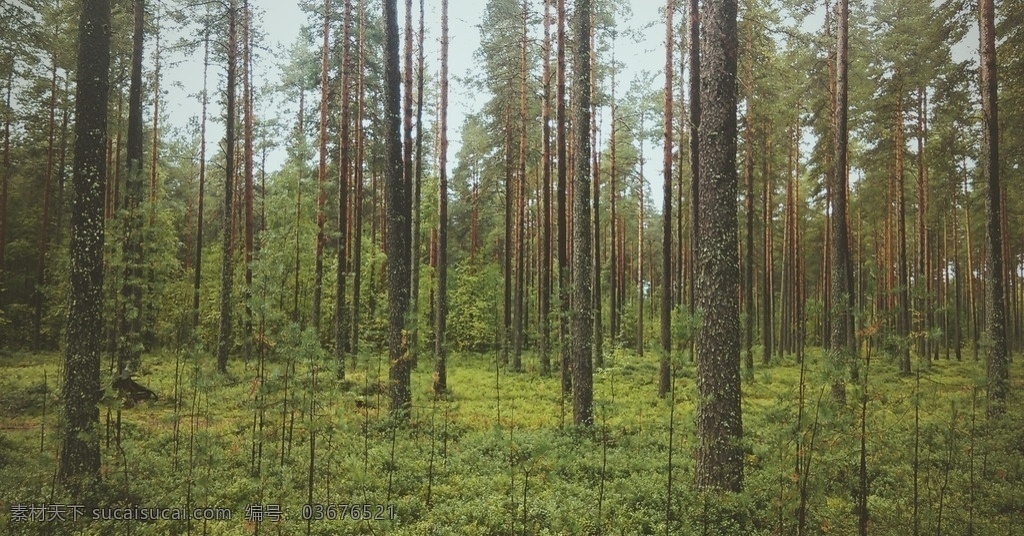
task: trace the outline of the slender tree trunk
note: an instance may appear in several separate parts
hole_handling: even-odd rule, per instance
[[[701,68],[700,11],[699,0],[689,0],[688,22],[689,40],[689,98],[689,131],[691,184],[690,191],[690,262],[688,267],[689,295],[689,309],[692,314],[695,310],[696,300],[695,294],[696,262],[698,251],[700,219],[700,169],[699,128],[701,120],[701,97],[700,86]],[[694,338],[693,348],[695,356],[696,346]]]
[[[414,166],[408,178],[412,192],[411,251],[410,287],[412,316],[410,320],[411,340],[410,344],[413,366],[416,366],[419,350],[419,281],[421,250],[421,189],[422,167],[422,146],[423,62],[423,0],[420,0],[420,4],[417,82],[415,118],[416,126],[415,155],[411,146],[407,155],[407,166]],[[412,7],[411,2],[407,1],[406,24],[406,96],[407,107],[412,96],[411,74],[413,61],[411,53],[412,48],[411,19]],[[407,108],[407,116],[411,121],[411,108]],[[411,129],[407,131],[410,137],[407,141],[411,140]]]
[[[592,353],[593,333],[592,273],[592,263],[590,213],[590,165],[591,141],[587,127],[590,123],[591,106],[590,83],[590,58],[591,0],[576,0],[573,22],[575,38],[573,87],[575,88],[573,122],[576,127],[574,150],[573,199],[573,238],[571,307],[572,313],[571,331],[573,415],[575,425],[589,427],[593,425]]]
[[[437,200],[438,206],[437,243],[437,259],[436,266],[437,288],[435,294],[435,336],[434,343],[435,363],[433,381],[433,391],[436,397],[447,393],[446,327],[447,323],[447,257],[448,211],[447,153],[448,147],[447,130],[448,82],[448,54],[449,38],[448,15],[448,0],[442,0],[441,11],[441,53],[439,131],[440,138]]]
[[[604,368],[603,349],[602,291],[601,278],[601,242],[600,209],[600,147],[595,147],[591,152],[592,157],[591,170],[593,187],[592,232],[593,284],[592,284],[594,320],[593,333],[593,340],[594,366],[598,368]],[[591,105],[591,145],[596,146],[599,138],[599,132],[597,103],[593,96],[597,94],[596,85],[597,59],[596,32],[593,11],[591,15],[590,44],[590,67],[592,75],[590,83]]]
[[[7,218],[8,195],[11,172],[11,149],[10,145],[12,117],[11,108],[11,101],[14,70],[12,69],[9,74],[7,82],[7,89],[5,102],[4,131],[3,165],[2,174],[2,187],[0,187],[0,307],[4,305],[3,296],[6,285],[6,250],[8,225]]]
[[[522,371],[522,357],[524,316],[525,250],[524,252],[526,163],[527,153],[527,98],[527,81],[528,7],[525,0],[522,3],[521,20],[522,24],[520,70],[519,137],[518,169],[515,190],[515,227],[513,235],[515,284],[513,300],[513,371]]]
[[[244,115],[243,130],[243,160],[245,229],[244,238],[245,284],[244,300],[245,304],[245,318],[243,338],[246,359],[250,358],[252,353],[253,313],[251,305],[252,291],[252,268],[254,244],[254,155],[253,138],[254,134],[251,41],[251,27],[252,17],[248,0],[243,0],[242,52],[243,56],[243,109]]]
[[[319,334],[321,319],[322,301],[323,251],[326,240],[325,231],[326,215],[324,210],[326,201],[327,135],[327,124],[329,100],[329,64],[330,44],[329,40],[330,28],[330,0],[324,0],[324,12],[323,43],[321,53],[321,92],[319,134],[319,158],[317,198],[317,212],[316,221],[317,225],[316,248],[314,271],[314,282],[312,298],[312,321],[313,329]]]
[[[703,241],[698,251],[697,307],[703,312],[702,324],[696,339],[698,405],[696,418],[698,442],[695,476],[698,487],[739,492],[743,485],[742,420],[740,404],[738,290],[737,226],[736,119],[737,3],[733,0],[710,0],[704,4],[701,68],[702,115],[699,131],[701,216],[698,237]]]
[[[64,352],[62,400],[60,421],[61,429],[57,481],[71,492],[71,498],[81,504],[95,504],[94,488],[100,477],[99,418],[98,404],[101,394],[99,369],[103,321],[103,197],[106,168],[104,156],[107,127],[107,104],[109,84],[111,10],[108,0],[83,0],[79,28],[77,70],[78,80],[75,103],[75,136],[70,254],[70,293],[77,298],[71,301],[67,319],[67,341]]]
[[[672,152],[673,130],[673,75],[674,71],[673,58],[673,0],[666,0],[665,17],[665,48],[666,52],[665,71],[664,104],[663,190],[662,229],[660,335],[661,351],[658,391],[659,397],[664,397],[671,388],[671,368],[670,364],[671,350],[672,268],[672,257],[671,253],[672,241]]]
[[[396,0],[385,0],[383,4],[384,26],[384,65],[385,83],[384,87],[387,164],[386,186],[387,194],[387,238],[385,242],[387,258],[388,291],[390,383],[389,387],[390,401],[389,410],[392,416],[402,419],[408,419],[412,404],[410,382],[412,364],[407,333],[408,323],[410,268],[410,190],[403,174],[402,139],[399,135],[401,126],[399,54],[399,38]]]
[[[644,249],[645,206],[644,191],[645,180],[644,171],[644,142],[641,137],[639,151],[639,175],[637,185],[637,268],[636,286],[637,304],[636,329],[636,353],[643,358],[645,348],[644,329],[645,266]],[[645,130],[643,113],[641,113],[641,131]]]
[[[206,129],[208,100],[207,85],[209,61],[209,31],[207,30],[204,35],[203,87],[201,101],[202,108],[200,122],[199,173],[198,199],[195,250],[195,268],[193,280],[192,311],[192,328],[194,332],[198,330],[200,320],[200,295],[202,271],[203,227],[205,203],[206,147]]]
[[[40,228],[37,252],[35,286],[33,294],[33,329],[32,346],[34,350],[42,350],[42,324],[45,306],[46,264],[49,249],[51,218],[50,214],[55,153],[57,90],[57,60],[55,52],[51,58],[52,62],[51,69],[47,147],[47,161],[43,181],[43,187],[42,210],[39,224]],[[59,10],[59,0],[56,5]]]
[[[124,269],[119,316],[120,341],[117,362],[117,374],[124,374],[138,368],[142,350],[141,321],[143,303],[142,268],[144,264],[143,243],[143,223],[141,209],[144,184],[143,169],[142,64],[145,18],[145,4],[143,0],[134,0],[134,16],[133,47],[129,96],[127,147],[127,163],[128,169],[125,187],[125,201],[126,215],[124,225],[124,241],[123,245]]]
[[[350,81],[351,71],[349,54],[350,50],[351,0],[345,0],[344,5],[341,66],[342,70],[340,105],[341,109],[340,156],[338,190],[338,231],[336,259],[336,298],[335,302],[334,347],[336,367],[336,377],[341,380],[345,380],[346,366],[346,358],[349,348],[348,328],[349,328],[347,295],[346,290],[348,275],[348,269],[349,199],[351,164],[350,125]]]
[[[967,279],[968,309],[968,318],[971,329],[972,345],[972,355],[974,360],[978,360],[979,340],[978,312],[977,308],[975,279],[973,274],[975,268],[970,213],[970,198],[967,188],[966,162],[961,166],[964,174],[963,188],[964,204],[966,246],[967,252],[967,268],[965,272]]]
[[[907,263],[906,222],[905,182],[904,171],[904,136],[903,113],[901,108],[896,114],[895,124],[896,178],[895,186],[898,190],[896,194],[897,204],[897,258],[898,296],[898,318],[897,327],[898,334],[901,339],[900,350],[900,369],[903,374],[910,374],[911,370],[909,347],[910,320],[909,279]],[[898,93],[897,102],[902,102],[902,89]]]
[[[620,289],[621,282],[620,266],[619,227],[617,212],[617,201],[618,195],[616,150],[617,138],[617,107],[615,93],[616,80],[615,51],[613,39],[611,70],[611,118],[609,178],[610,237],[610,255],[609,264],[610,286],[610,337],[614,344],[620,336],[621,308],[622,304]]]
[[[550,301],[552,283],[551,270],[551,140],[550,123],[551,101],[551,82],[550,55],[551,44],[550,31],[550,0],[544,0],[544,27],[542,81],[543,100],[541,108],[542,120],[542,190],[540,264],[539,276],[540,324],[539,346],[541,374],[547,376],[550,372]],[[447,80],[442,80],[442,88],[447,90]],[[443,140],[447,143],[446,133],[442,132]],[[446,113],[446,108],[442,106],[442,113]],[[447,59],[444,54],[442,59],[445,63]],[[448,66],[443,62],[443,69]],[[445,100],[448,95],[441,95]]]
[[[571,366],[569,352],[570,345],[567,339],[567,316],[569,309],[569,280],[567,252],[568,242],[568,217],[566,193],[567,181],[566,97],[566,73],[565,50],[568,43],[566,37],[566,0],[557,0],[557,49],[556,58],[557,70],[556,93],[556,142],[557,164],[557,218],[558,222],[557,253],[559,280],[559,326],[561,386],[563,400],[571,389],[572,379],[570,370]]]
[[[350,350],[353,355],[358,355],[359,347],[362,275],[363,219],[363,180],[364,158],[364,133],[363,129],[365,90],[364,84],[365,50],[365,29],[366,23],[365,0],[359,0],[359,15],[358,55],[355,136],[356,147],[355,152],[354,177],[355,185],[353,215],[354,248],[352,261],[354,266],[353,284],[351,308],[352,309],[351,342]]]
[[[745,309],[744,322],[745,339],[744,343],[745,367],[752,372],[754,366],[753,349],[755,305],[754,300],[754,228],[753,145],[754,131],[751,104],[748,100],[746,116],[744,147],[744,175],[745,191],[744,198],[746,234],[743,259],[744,263],[744,271],[743,300]],[[752,75],[752,61],[748,72],[748,76]]]
[[[774,265],[773,226],[774,208],[772,198],[773,189],[771,164],[772,146],[771,140],[767,133],[771,130],[769,125],[764,129],[767,141],[763,164],[763,231],[763,259],[762,318],[762,363],[767,366],[770,362],[775,342],[774,337]]]
[[[994,0],[979,0],[981,53],[981,86],[983,118],[983,172],[986,184],[986,235],[988,251],[986,270],[989,280],[986,297],[988,313],[986,324],[990,343],[986,356],[988,408],[988,417],[995,418],[1005,415],[1009,384],[1008,361],[1006,338],[1003,258],[1002,205],[999,169],[999,145],[996,46]]]
[[[232,287],[234,270],[232,244],[231,240],[235,165],[235,138],[237,37],[236,32],[237,0],[231,0],[228,6],[228,29],[226,99],[225,187],[224,194],[221,287],[220,321],[218,341],[217,367],[220,372],[226,372],[228,355],[233,344],[232,321]]]
[[[923,279],[919,289],[916,308],[921,312],[915,331],[919,334],[917,347],[919,357],[926,366],[930,357],[930,347],[927,333],[930,331],[930,308],[929,304],[932,281],[932,275],[929,270],[928,253],[927,215],[928,208],[927,185],[927,177],[925,168],[924,141],[925,116],[924,87],[919,87],[917,91],[917,116],[916,135],[917,153],[916,157],[917,173],[916,183],[917,193],[917,240],[916,265],[915,270],[918,282]]]
[[[847,224],[848,200],[847,129],[848,101],[848,38],[849,0],[838,0],[838,38],[836,64],[837,74],[834,113],[834,141],[833,184],[831,264],[832,276],[831,294],[832,310],[827,312],[832,318],[832,330],[829,349],[833,366],[832,395],[837,404],[844,405],[846,401],[846,392],[844,372],[855,358],[856,352],[853,334],[853,283],[851,258]]]

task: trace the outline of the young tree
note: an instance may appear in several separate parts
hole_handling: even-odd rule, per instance
[[[409,303],[410,277],[410,224],[411,209],[408,183],[403,172],[403,162],[400,101],[401,81],[399,69],[399,37],[396,0],[383,0],[384,28],[384,93],[386,137],[386,178],[387,234],[385,246],[387,257],[389,321],[388,341],[390,366],[390,402],[389,411],[394,417],[407,418],[411,406],[410,374],[412,366],[406,322]]]
[[[64,353],[62,401],[60,422],[62,429],[57,479],[69,491],[74,500],[84,502],[100,477],[99,418],[98,403],[101,395],[100,378],[100,356],[103,328],[103,301],[104,183],[106,175],[105,155],[109,82],[111,10],[109,0],[83,0],[79,25],[75,122],[75,137],[73,179],[73,196],[71,204],[71,235],[70,306],[67,319],[67,338]]]
[[[591,178],[590,173],[591,142],[589,132],[591,108],[590,81],[590,50],[591,0],[578,0],[575,5],[573,24],[575,36],[574,61],[574,99],[573,122],[575,129],[572,219],[576,223],[572,226],[573,242],[571,289],[571,345],[573,416],[576,426],[593,426],[592,350],[593,338],[592,265],[590,207]]]
[[[735,0],[709,0],[702,11],[701,75],[700,82],[702,107],[699,131],[700,166],[699,193],[700,216],[698,234],[700,241],[697,260],[696,304],[703,320],[696,338],[697,388],[698,392],[697,423],[698,446],[695,475],[697,486],[739,492],[743,484],[742,425],[739,364],[740,339],[738,311],[737,194],[736,147],[737,143],[736,96],[737,52],[737,5]]]
[[[999,148],[997,76],[994,0],[979,0],[981,53],[981,87],[983,119],[983,171],[986,187],[986,215],[987,263],[988,283],[986,287],[987,325],[990,344],[987,354],[988,398],[988,416],[997,418],[1006,412],[1006,400],[1009,388],[1008,360],[1006,338],[1003,256],[1003,239],[1001,226],[1002,204],[999,170]]]

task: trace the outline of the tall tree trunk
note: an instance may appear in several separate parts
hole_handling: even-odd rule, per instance
[[[420,232],[422,159],[422,143],[423,63],[423,25],[422,0],[420,0],[420,24],[418,54],[417,83],[415,119],[416,126],[415,155],[411,145],[407,148],[406,163],[412,196],[410,292],[412,316],[410,320],[410,349],[413,365],[416,366],[419,349],[419,280],[421,248],[421,239]],[[412,118],[411,99],[413,94],[412,81],[412,1],[406,0],[406,100],[407,128]],[[407,130],[408,137],[406,142],[411,144],[411,128]]]
[[[559,280],[559,325],[561,389],[563,399],[570,392],[572,382],[569,343],[567,339],[567,316],[569,309],[569,281],[567,252],[568,242],[568,217],[566,193],[567,181],[566,97],[566,73],[565,50],[568,44],[566,37],[566,0],[557,0],[557,47],[556,60],[557,70],[556,93],[556,142],[557,164],[557,219],[558,223],[557,252]]]
[[[848,201],[847,128],[848,104],[848,42],[849,0],[839,0],[836,67],[837,71],[834,113],[834,150],[832,200],[831,210],[832,220],[831,266],[832,274],[831,296],[832,310],[827,312],[832,318],[831,323],[832,330],[829,349],[833,369],[832,386],[832,395],[837,404],[844,405],[846,401],[846,393],[844,372],[856,357],[853,318],[853,275],[847,224]]]
[[[774,209],[772,197],[773,190],[772,179],[772,142],[768,133],[772,129],[767,124],[765,130],[766,145],[764,157],[762,162],[763,170],[763,219],[763,269],[762,276],[763,280],[762,297],[762,364],[766,365],[770,363],[774,345],[774,266],[773,225]]]
[[[7,233],[8,226],[7,219],[8,193],[11,174],[11,149],[10,145],[12,117],[11,108],[11,101],[14,71],[12,68],[8,77],[5,103],[4,130],[3,166],[2,175],[2,187],[0,187],[0,307],[4,305],[3,296],[6,285],[6,255]]]
[[[645,182],[644,169],[644,142],[641,137],[639,147],[639,175],[637,184],[637,261],[636,293],[637,299],[636,334],[636,353],[643,358],[645,348],[644,309],[645,287],[644,229],[646,220],[644,190]],[[641,131],[644,131],[644,116],[641,111]]]
[[[571,308],[572,312],[571,331],[573,415],[574,424],[578,426],[593,426],[592,330],[593,326],[591,229],[590,222],[590,164],[591,142],[587,126],[591,121],[590,64],[591,0],[576,0],[573,27],[575,31],[573,125],[577,126],[574,140],[573,207],[573,239]]]
[[[447,296],[447,255],[448,211],[447,152],[448,62],[449,29],[448,24],[448,0],[442,0],[441,11],[441,50],[439,132],[439,159],[437,201],[438,205],[437,246],[435,308],[434,328],[435,332],[434,346],[435,362],[433,381],[433,391],[436,397],[447,392],[446,328],[448,303]]]
[[[101,395],[100,376],[100,355],[103,329],[103,198],[106,164],[104,157],[107,127],[107,104],[109,84],[111,10],[108,0],[83,0],[79,28],[77,70],[78,80],[75,103],[75,135],[70,253],[70,295],[77,297],[70,301],[62,378],[60,425],[62,429],[57,477],[58,482],[69,491],[73,500],[84,504],[95,504],[94,487],[100,478],[99,417],[98,403]]]
[[[611,93],[610,114],[611,118],[609,178],[610,237],[610,255],[609,264],[610,286],[610,337],[613,343],[617,342],[620,335],[621,312],[622,304],[620,287],[623,283],[620,271],[620,261],[621,249],[619,245],[619,225],[617,213],[617,200],[618,196],[616,148],[617,132],[617,107],[615,94],[616,82],[615,51],[613,34],[611,70]]]
[[[127,145],[127,175],[125,183],[125,204],[124,241],[123,245],[124,269],[119,316],[120,341],[117,362],[117,373],[121,374],[138,368],[142,351],[141,324],[143,301],[142,272],[143,262],[143,223],[141,209],[144,184],[143,171],[142,66],[144,35],[145,4],[143,0],[134,0],[134,16],[133,47],[129,96]]]
[[[205,196],[206,154],[206,131],[208,96],[207,89],[209,58],[209,31],[205,30],[204,36],[203,85],[201,103],[199,162],[199,177],[195,250],[195,267],[193,281],[192,310],[192,327],[194,334],[198,330],[200,318],[200,296],[202,269],[203,229]]]
[[[386,169],[387,237],[385,244],[387,258],[390,372],[389,376],[390,412],[393,417],[407,419],[412,406],[410,379],[412,366],[407,331],[408,323],[410,268],[410,225],[411,209],[408,182],[403,174],[403,149],[400,135],[401,123],[400,93],[401,89],[401,80],[399,68],[399,38],[396,0],[384,0],[383,5],[384,29],[384,65],[385,83],[384,87],[386,139]]]
[[[525,238],[525,200],[527,141],[527,77],[528,7],[525,0],[522,3],[521,20],[522,24],[520,69],[519,108],[519,144],[518,165],[515,194],[514,264],[515,284],[513,302],[513,371],[522,371],[522,363],[524,300]]]
[[[591,168],[593,190],[592,225],[592,256],[593,260],[592,273],[593,282],[592,286],[594,319],[593,336],[594,367],[604,368],[603,351],[603,338],[601,264],[600,188],[600,147],[595,147],[591,152],[592,157]],[[598,119],[600,115],[597,110],[598,106],[593,96],[597,94],[596,89],[596,77],[593,73],[598,72],[596,39],[597,35],[595,27],[593,10],[591,14],[590,43],[591,50],[589,59],[591,72],[590,92],[592,96],[591,105],[591,145],[596,146],[599,138],[599,130]]]
[[[743,485],[742,422],[740,399],[739,352],[737,222],[736,117],[737,6],[735,0],[710,0],[704,4],[702,19],[704,25],[701,64],[701,99],[704,106],[699,130],[700,168],[699,188],[701,213],[698,236],[702,242],[698,252],[697,308],[703,312],[702,324],[696,339],[698,405],[696,418],[698,442],[695,476],[698,487],[739,492]]]
[[[252,351],[253,313],[251,305],[252,289],[252,269],[254,242],[254,155],[253,139],[254,133],[251,43],[252,35],[251,28],[252,16],[249,5],[249,0],[243,0],[242,52],[243,56],[243,110],[244,114],[243,131],[243,158],[245,231],[244,236],[245,290],[244,294],[245,308],[245,318],[243,338],[246,360],[250,357]]]
[[[927,175],[925,167],[925,132],[926,114],[925,88],[919,87],[917,91],[917,114],[916,137],[917,153],[916,157],[917,173],[916,187],[917,191],[917,228],[916,277],[918,281],[922,280],[922,288],[918,289],[917,309],[921,312],[915,331],[919,334],[917,347],[919,356],[926,367],[931,354],[928,333],[931,328],[930,295],[932,291],[932,276],[930,272],[928,258],[928,241],[927,218],[928,204],[927,187]]]
[[[988,415],[994,419],[1006,413],[1006,401],[1009,389],[1009,381],[1004,304],[1003,238],[1001,230],[1002,205],[999,170],[999,145],[996,46],[994,0],[979,0],[981,53],[981,86],[983,117],[983,170],[986,186],[986,238],[988,249],[986,270],[989,280],[986,297],[988,312],[986,324],[990,344],[987,350],[987,377]]]
[[[689,0],[688,13],[689,49],[689,131],[691,184],[690,191],[690,262],[688,267],[689,295],[689,309],[691,314],[695,311],[696,299],[695,295],[696,265],[699,239],[700,207],[700,197],[699,193],[700,179],[699,127],[701,122],[701,93],[700,89],[701,67],[700,13],[699,0]],[[694,339],[693,350],[696,351],[696,344]]]
[[[671,388],[671,368],[670,364],[671,344],[672,274],[672,193],[673,92],[673,75],[674,71],[673,58],[673,0],[666,0],[665,17],[665,47],[666,53],[665,70],[663,144],[663,192],[661,282],[660,333],[661,351],[658,390],[659,397],[664,397]]]
[[[235,164],[235,139],[237,36],[236,32],[237,0],[231,0],[228,6],[228,39],[227,54],[225,172],[221,277],[220,308],[220,320],[218,341],[217,364],[218,371],[226,373],[228,356],[233,343],[232,322],[232,290],[234,267],[231,235],[232,231],[232,222]]]
[[[336,378],[344,381],[346,372],[346,357],[349,347],[348,329],[350,325],[348,318],[349,311],[346,290],[348,271],[349,197],[351,165],[350,126],[350,95],[349,91],[351,71],[349,54],[350,48],[351,0],[345,0],[344,5],[341,66],[342,70],[340,103],[341,107],[340,157],[338,191],[338,232],[336,258],[336,298],[335,302],[334,347],[336,367]]]
[[[755,307],[754,298],[754,205],[753,168],[754,164],[753,151],[753,127],[751,107],[752,103],[748,102],[746,116],[744,143],[744,174],[745,192],[744,196],[745,220],[744,270],[743,300],[745,313],[744,318],[744,359],[746,368],[752,372],[754,366],[753,349]],[[747,76],[752,76],[752,62]]]
[[[354,269],[352,298],[351,307],[352,311],[351,342],[350,350],[353,355],[358,355],[360,327],[360,310],[362,279],[362,270],[361,255],[363,240],[363,180],[364,158],[364,133],[363,129],[365,90],[364,82],[365,52],[365,29],[366,23],[365,0],[359,0],[359,22],[357,84],[355,134],[356,150],[354,172],[355,187],[354,200],[354,244],[353,261]]]
[[[513,181],[511,138],[512,134],[511,125],[511,112],[506,104],[504,123],[503,167],[504,175],[504,233],[502,262],[503,288],[503,304],[502,330],[501,334],[502,364],[507,365],[509,361],[510,340],[512,336],[512,314],[514,269],[513,256],[515,252],[514,247],[514,236],[515,220],[513,211],[515,207],[516,187]]]
[[[895,125],[896,179],[895,183],[897,206],[897,241],[898,313],[897,331],[901,340],[900,347],[900,369],[903,374],[911,374],[911,368],[909,348],[910,321],[909,278],[907,262],[906,223],[905,181],[904,172],[904,150],[905,144],[902,105],[896,112]],[[898,104],[902,102],[902,90],[899,90],[897,100]]]
[[[39,224],[40,228],[37,251],[35,286],[33,294],[33,321],[32,348],[37,351],[42,349],[42,323],[45,305],[46,263],[49,248],[51,219],[50,215],[54,164],[56,147],[56,141],[57,71],[58,69],[56,51],[51,56],[52,63],[51,67],[49,109],[47,144],[47,161],[43,179],[43,187],[42,210]],[[59,9],[59,0],[55,9]]]
[[[542,84],[543,100],[541,108],[542,120],[542,190],[540,264],[539,276],[540,324],[539,347],[541,374],[547,376],[550,372],[550,299],[552,283],[551,270],[551,150],[550,116],[551,108],[551,86],[550,51],[551,47],[550,26],[550,0],[544,0],[543,41],[543,65]],[[447,81],[442,79],[442,88],[447,89]],[[442,58],[445,63],[447,59],[443,54]],[[442,106],[443,114],[447,110]],[[448,65],[443,62],[443,69]],[[442,94],[443,100],[448,97]]]
[[[326,240],[325,231],[326,216],[325,212],[326,194],[327,152],[327,127],[329,98],[330,12],[330,0],[324,0],[324,12],[323,41],[321,53],[321,92],[319,134],[319,155],[317,209],[316,221],[317,225],[316,248],[314,271],[314,283],[312,297],[312,321],[313,329],[319,334],[321,319],[323,267],[323,252]]]

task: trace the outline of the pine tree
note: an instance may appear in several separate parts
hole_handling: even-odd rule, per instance
[[[578,126],[575,130],[572,217],[575,223],[572,227],[573,243],[571,290],[572,319],[570,327],[573,413],[574,425],[593,426],[593,386],[592,363],[593,325],[591,228],[590,223],[590,165],[591,143],[589,131],[585,126],[590,124],[591,105],[590,84],[590,52],[591,0],[578,0],[575,5],[573,24],[575,41],[574,54],[574,79],[573,124]]]
[[[695,476],[697,486],[739,492],[743,487],[742,420],[740,400],[738,290],[739,276],[737,250],[737,177],[735,161],[737,137],[736,111],[737,41],[737,3],[733,0],[712,0],[705,3],[701,16],[702,31],[701,56],[701,115],[699,128],[700,170],[698,183],[700,212],[698,235],[701,242],[697,257],[696,305],[702,316],[702,322],[696,338],[697,388],[698,392],[697,423],[698,444]]]
[[[410,377],[412,366],[407,327],[407,316],[409,304],[410,262],[410,190],[403,171],[400,98],[401,82],[399,66],[399,35],[397,13],[397,0],[385,0],[383,4],[384,24],[384,90],[385,120],[387,136],[385,141],[386,157],[386,174],[387,238],[385,244],[387,257],[388,291],[388,342],[390,366],[390,413],[397,418],[408,418],[411,407]]]
[[[994,0],[979,0],[981,52],[981,88],[983,119],[982,161],[986,190],[986,239],[988,247],[986,267],[989,281],[986,288],[987,328],[990,343],[987,354],[988,400],[988,416],[997,418],[1006,412],[1006,401],[1009,389],[1008,357],[1007,352],[1003,260],[1003,238],[1001,224],[1003,205],[1000,186],[998,111],[995,14]]]
[[[67,319],[67,340],[64,353],[61,423],[62,430],[57,477],[59,483],[70,490],[73,500],[92,505],[92,500],[87,500],[100,476],[99,414],[100,382],[100,357],[103,321],[102,299],[103,279],[104,206],[103,185],[106,175],[105,155],[109,82],[111,9],[108,0],[83,0],[78,37],[79,51],[77,69],[78,80],[75,103],[75,137],[71,223],[70,307]]]

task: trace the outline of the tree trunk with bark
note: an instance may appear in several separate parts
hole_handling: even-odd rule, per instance
[[[846,400],[845,372],[856,356],[853,319],[853,274],[847,224],[848,200],[847,129],[848,101],[848,42],[849,0],[839,0],[836,67],[837,71],[834,113],[834,154],[832,188],[832,233],[831,254],[832,284],[830,289],[832,309],[826,313],[832,316],[829,352],[832,363],[832,395],[837,404],[844,405]]]
[[[987,377],[988,415],[993,418],[1002,416],[1006,411],[1006,401],[1009,389],[1009,379],[1006,337],[1002,231],[1001,226],[1002,204],[999,168],[999,144],[995,16],[994,0],[979,0],[981,52],[981,86],[983,118],[983,174],[986,186],[986,236],[988,251],[986,267],[989,280],[986,297],[988,313],[986,325],[990,344],[987,350]]]
[[[435,296],[434,345],[435,363],[433,379],[433,391],[436,397],[447,393],[447,362],[446,335],[448,302],[447,297],[447,260],[448,210],[447,151],[448,145],[447,132],[448,82],[448,47],[449,43],[448,22],[448,0],[442,0],[441,11],[441,48],[439,134],[439,174],[437,195],[438,211],[437,238],[437,282]]]
[[[663,195],[662,228],[661,294],[660,311],[660,335],[661,351],[659,369],[658,395],[663,398],[671,388],[671,320],[672,298],[672,256],[671,252],[672,240],[672,152],[673,130],[673,75],[674,71],[673,58],[673,10],[672,0],[666,0],[665,16],[666,20],[665,44],[666,54],[665,68],[663,146]]]
[[[237,0],[231,0],[228,6],[228,27],[226,101],[225,174],[221,278],[220,307],[220,320],[218,340],[217,367],[220,372],[226,372],[228,356],[233,344],[232,321],[232,290],[234,267],[232,245],[232,222],[235,163],[235,139],[237,36],[236,32]]]
[[[104,184],[106,177],[105,151],[107,127],[107,104],[109,85],[111,8],[108,0],[83,0],[79,26],[75,115],[75,134],[70,253],[70,303],[67,320],[67,336],[63,362],[60,423],[61,429],[57,482],[70,491],[71,499],[83,504],[94,504],[93,489],[100,477],[99,413],[98,405],[101,394],[100,377],[100,357],[103,328],[103,300]]]
[[[571,308],[572,312],[571,333],[573,420],[577,426],[593,426],[593,392],[592,359],[593,327],[591,226],[590,201],[591,183],[590,168],[591,141],[587,127],[590,123],[591,106],[590,83],[590,50],[591,0],[578,0],[575,5],[573,24],[575,37],[573,86],[575,90],[573,105],[573,124],[577,126],[574,139],[573,202],[573,239]]]
[[[701,209],[696,289],[698,310],[703,318],[696,339],[698,405],[696,418],[698,442],[695,476],[697,487],[739,492],[743,485],[742,418],[740,400],[738,290],[739,276],[737,252],[737,201],[736,144],[737,6],[735,0],[712,0],[705,3],[702,14],[701,99],[703,106],[699,134],[700,163],[699,202]]]
[[[403,173],[403,151],[401,133],[401,113],[400,102],[401,80],[399,66],[399,37],[397,11],[397,0],[384,0],[383,5],[384,30],[384,66],[385,82],[384,89],[386,132],[386,174],[387,234],[385,242],[387,259],[389,332],[388,339],[390,367],[389,378],[390,412],[392,416],[401,419],[408,419],[412,404],[410,381],[412,363],[409,348],[408,320],[410,271],[410,189]]]

